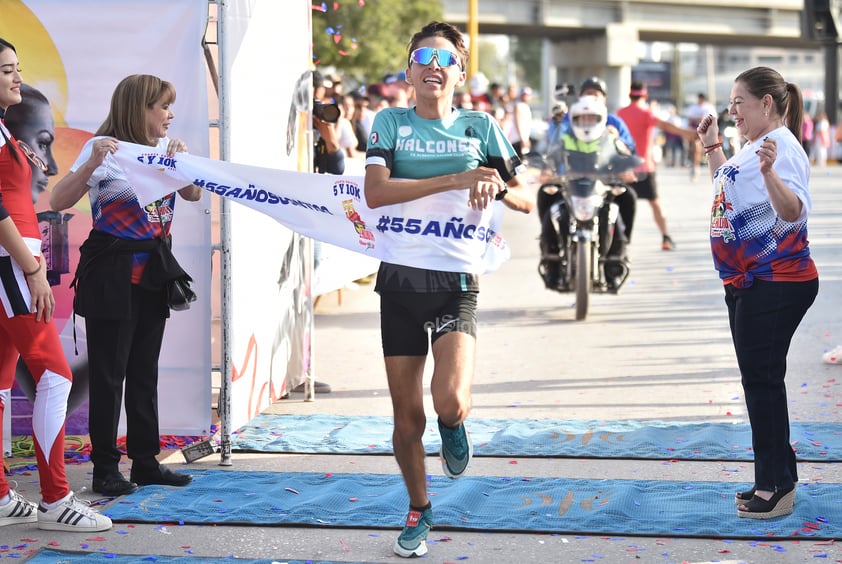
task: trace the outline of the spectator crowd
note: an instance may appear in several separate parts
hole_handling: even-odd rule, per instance
[[[317,97],[324,103],[337,103],[342,111],[337,125],[339,143],[352,170],[361,174],[367,142],[374,116],[380,109],[388,107],[412,107],[415,103],[414,89],[407,81],[403,71],[385,76],[381,82],[348,89],[341,75],[334,72],[323,74],[316,70],[313,85],[319,85]],[[504,84],[489,81],[482,73],[478,73],[454,97],[454,103],[463,109],[484,111],[493,114],[520,156],[534,149],[541,150],[548,127],[538,128],[533,117],[533,89],[527,85]],[[674,104],[653,99],[648,100],[649,109],[662,120],[678,127],[694,129],[700,119],[709,113],[716,115],[726,157],[732,155],[742,144],[726,103],[720,104],[720,111],[701,92],[694,103],[680,108]],[[656,163],[671,168],[687,168],[692,179],[698,179],[701,154],[693,141],[659,127],[655,132],[653,151]],[[824,111],[820,109],[811,115],[805,112],[803,130],[803,146],[812,163],[820,168],[827,165],[834,139],[833,130]],[[545,121],[550,128],[556,108],[565,107],[569,101],[562,94]]]
[[[379,110],[389,107],[411,107],[415,105],[415,95],[413,87],[408,83],[404,72],[386,76],[381,82],[348,90],[341,75],[314,71],[314,95],[321,102],[327,104],[335,103],[340,107],[341,114],[336,124],[339,147],[343,150],[349,172],[362,172],[362,166],[374,116]],[[489,83],[481,75],[471,80],[470,86],[456,93],[453,100],[460,108],[487,112],[493,115],[520,156],[529,152],[534,141],[532,103],[533,92],[530,87]]]

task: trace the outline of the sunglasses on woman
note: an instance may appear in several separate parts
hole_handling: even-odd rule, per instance
[[[43,172],[46,173],[48,169],[48,166],[44,160],[39,156],[25,143],[21,141],[18,141],[18,144],[24,152],[25,156]]]
[[[456,65],[461,68],[461,63],[458,55],[450,50],[425,47],[421,47],[412,51],[409,58],[410,63],[415,62],[423,65],[427,65],[431,63],[434,57],[438,60],[438,66],[445,67]]]

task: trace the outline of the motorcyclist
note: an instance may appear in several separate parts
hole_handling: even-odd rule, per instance
[[[579,88],[579,97],[588,96],[592,96],[602,103],[606,105],[607,95],[607,89],[605,81],[596,76],[592,76],[585,79],[581,84]],[[608,127],[613,127],[620,139],[633,153],[636,149],[634,140],[625,122],[618,115],[608,112],[606,118],[606,123]],[[564,120],[568,129],[570,125],[570,118]]]
[[[550,175],[564,173],[564,155],[567,150],[590,153],[604,150],[606,144],[613,144],[617,153],[631,155],[631,150],[620,138],[618,130],[607,123],[608,114],[605,104],[594,96],[584,96],[571,106],[566,117],[570,119],[570,127],[560,135],[547,151],[548,161],[552,169],[545,172]],[[540,247],[542,256],[539,270],[547,288],[565,291],[569,289],[569,281],[561,276],[560,250],[567,244],[569,216],[560,188],[549,179],[550,183],[543,185],[538,194],[538,206],[541,223]],[[627,273],[627,263],[625,249],[627,243],[622,216],[618,216],[613,238],[608,249],[604,248],[607,237],[609,203],[605,202],[599,213],[600,221],[600,255],[606,258],[605,275],[609,291],[616,290],[622,282],[621,278]]]
[[[632,190],[628,190],[615,201],[620,208],[620,212],[623,218],[626,238],[630,240],[636,209],[636,196]],[[595,75],[584,79],[579,88],[579,97],[590,96],[595,97],[601,104],[606,104],[606,95],[607,87],[605,81]],[[635,142],[626,124],[620,117],[613,113],[606,113],[606,125],[614,130],[624,144],[634,153],[635,149]],[[548,128],[548,145],[559,138],[562,133],[571,133],[571,117],[569,112],[562,117],[560,129]],[[545,198],[539,193],[536,205],[539,218],[543,218],[547,208],[554,200]]]
[[[615,202],[619,207],[624,225],[624,230],[627,241],[631,242],[634,223],[636,215],[637,193],[632,189],[627,189],[624,193],[617,197]],[[605,81],[597,76],[592,76],[585,79],[579,87],[579,96],[593,96],[603,103],[607,105],[607,89]],[[638,154],[635,141],[625,121],[616,114],[609,112],[607,116],[607,125],[616,129],[618,136],[634,154]]]

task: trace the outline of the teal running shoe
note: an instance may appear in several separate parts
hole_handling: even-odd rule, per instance
[[[428,550],[426,544],[427,535],[433,524],[432,519],[433,517],[432,508],[428,508],[422,512],[411,509],[408,514],[406,524],[395,543],[394,548],[394,553],[404,558],[419,557],[425,555]]]
[[[451,479],[456,479],[461,477],[466,471],[472,456],[473,446],[468,433],[463,423],[458,426],[455,430],[444,426],[439,419],[438,424],[439,431],[441,438],[441,445],[440,456],[444,473]]]

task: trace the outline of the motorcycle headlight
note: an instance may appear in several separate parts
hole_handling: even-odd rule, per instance
[[[573,214],[576,219],[580,221],[587,221],[593,219],[596,211],[602,203],[602,197],[594,195],[587,197],[582,197],[572,196],[571,201],[573,208]]]

